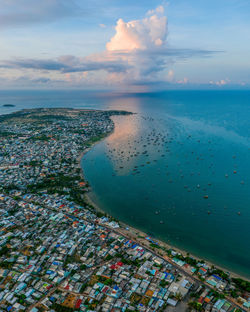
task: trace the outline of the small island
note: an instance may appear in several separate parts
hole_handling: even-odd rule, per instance
[[[13,104],[4,104],[1,106],[6,107],[15,107],[15,105]]]

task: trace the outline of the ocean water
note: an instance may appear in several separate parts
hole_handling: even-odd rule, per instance
[[[126,116],[113,117],[115,124],[115,131],[107,138],[92,148],[82,159],[82,166],[86,178],[92,186],[91,197],[101,208],[121,220],[171,244],[249,278],[250,274],[250,106],[250,91],[174,91],[154,93],[125,95],[105,92],[59,91],[17,91],[0,91],[0,114],[6,113],[24,108],[39,107],[66,107],[112,109],[121,109],[131,111],[137,114]],[[15,104],[14,108],[2,108],[2,104]]]

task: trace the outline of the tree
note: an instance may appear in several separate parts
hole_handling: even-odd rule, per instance
[[[111,286],[113,282],[113,280],[111,279],[106,279],[104,282],[105,285]]]
[[[196,311],[202,311],[202,305],[199,303],[194,301],[190,301],[188,304],[189,308],[194,309]]]
[[[183,297],[181,293],[177,293],[175,296],[175,298],[179,301],[180,301],[184,298]]]

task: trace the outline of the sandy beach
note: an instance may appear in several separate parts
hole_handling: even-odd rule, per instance
[[[127,237],[141,245],[146,247],[153,252],[158,254],[165,258],[167,261],[171,261],[171,258],[169,258],[164,250],[160,249],[152,249],[148,240],[146,239],[149,235],[142,231],[127,224],[123,222],[119,221],[120,228],[115,230],[118,231],[123,235]],[[250,279],[247,278],[220,266],[209,261],[205,259],[202,259],[194,255],[189,252],[172,245],[168,244],[165,242],[154,237],[153,240],[158,243],[159,246],[163,248],[170,249],[185,256],[189,256],[199,261],[205,261],[208,266],[211,267],[213,266],[225,272],[230,273],[230,276],[236,278],[241,278],[250,281]],[[85,200],[98,211],[109,215],[103,210],[94,202],[89,193],[86,193],[84,196]]]

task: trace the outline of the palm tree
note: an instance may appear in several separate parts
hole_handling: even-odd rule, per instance
[[[177,293],[175,296],[175,298],[179,301],[180,301],[184,298],[183,297],[181,293]]]

